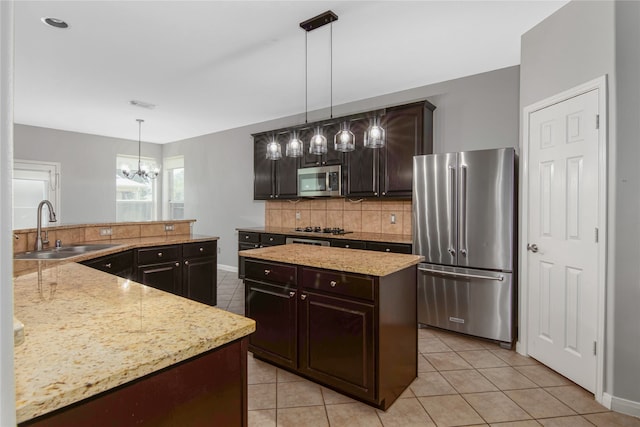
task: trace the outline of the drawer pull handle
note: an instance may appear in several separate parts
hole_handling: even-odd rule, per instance
[[[164,256],[163,255],[163,253],[162,252],[158,252],[157,256],[160,257]]]
[[[332,280],[331,282],[330,280],[330,285],[331,287],[335,287],[337,284],[337,282]]]
[[[308,295],[302,294],[301,297],[302,300],[305,300],[307,296]]]
[[[203,246],[202,248],[201,246],[199,249],[200,252],[203,252],[204,250]]]
[[[249,235],[245,235],[245,239],[249,239],[251,237]]]
[[[108,263],[103,266],[110,269],[111,269],[112,265],[111,263]]]
[[[294,297],[295,296],[295,292],[291,291],[290,290],[289,295],[290,297]]]
[[[185,261],[185,265],[189,265],[189,261]]]
[[[271,272],[271,270],[267,269],[265,269],[264,272],[265,275],[269,275]]]

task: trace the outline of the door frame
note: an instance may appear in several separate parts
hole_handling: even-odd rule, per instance
[[[526,260],[528,236],[529,212],[529,195],[528,191],[529,175],[529,131],[531,114],[537,111],[596,89],[599,91],[598,105],[599,115],[598,157],[599,168],[598,175],[599,180],[598,235],[597,298],[596,338],[597,342],[596,363],[596,383],[595,400],[603,404],[604,367],[605,335],[606,281],[607,260],[606,256],[607,242],[607,174],[608,170],[607,155],[608,130],[607,89],[607,75],[597,78],[524,107],[522,113],[522,144],[520,168],[520,198],[519,269],[518,279],[519,329],[518,340],[516,344],[516,352],[528,356],[528,341],[529,335],[528,314],[528,266]]]

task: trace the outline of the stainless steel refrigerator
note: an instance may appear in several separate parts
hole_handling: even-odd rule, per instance
[[[515,290],[514,285],[514,250],[516,195],[515,178],[516,160],[513,148],[505,148],[418,156],[414,156],[413,173],[413,248],[415,254],[424,255],[425,261],[418,266],[418,319],[420,323],[502,342],[504,346],[510,346],[514,339]]]

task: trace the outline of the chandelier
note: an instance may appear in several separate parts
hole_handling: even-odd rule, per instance
[[[142,164],[141,159],[141,125],[144,120],[142,119],[135,119],[138,123],[139,130],[138,143],[138,169],[135,171],[130,171],[127,165],[123,165],[121,169],[124,176],[129,179],[133,180],[137,177],[144,181],[148,181],[154,179],[158,176],[159,172],[159,168],[156,167],[153,171],[148,170],[148,166]]]

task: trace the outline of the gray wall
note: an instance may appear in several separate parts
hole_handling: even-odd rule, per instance
[[[616,141],[615,152],[610,152],[610,156],[615,156],[615,170],[611,171],[610,178],[614,192],[609,196],[613,206],[615,240],[612,242],[609,268],[614,291],[612,320],[614,331],[614,351],[612,356],[613,374],[613,395],[639,403],[635,413],[640,416],[640,323],[638,312],[640,305],[640,116],[640,3],[630,1],[616,2],[615,18],[616,68],[616,97],[615,101],[616,117],[611,121],[616,131]]]
[[[522,107],[606,74],[609,92],[608,179],[607,303],[606,324],[605,379],[604,392],[613,395],[612,407],[629,413],[629,407],[623,408],[618,397],[630,401],[638,414],[640,402],[640,368],[640,332],[637,309],[640,305],[639,269],[640,249],[639,205],[640,191],[638,167],[640,150],[638,142],[640,109],[638,105],[640,93],[638,80],[640,73],[638,45],[640,41],[640,4],[635,2],[572,1],[522,37],[520,81],[520,98]]]
[[[164,157],[182,154],[185,156],[185,217],[198,219],[193,229],[196,233],[220,236],[218,264],[237,267],[237,227],[264,226],[264,202],[253,200],[253,141],[250,134],[304,123],[304,114],[294,116],[202,136],[166,145],[163,153]],[[518,146],[518,113],[519,67],[515,66],[467,77],[334,107],[334,117],[420,100],[427,99],[437,107],[434,118],[434,151],[439,152]],[[309,122],[329,118],[329,111],[315,111],[309,113]]]
[[[127,140],[16,124],[14,128],[14,158],[22,160],[35,160],[61,163],[61,198],[59,212],[63,224],[107,222],[114,222],[116,218],[115,198],[116,194],[116,155],[121,154],[138,156],[138,141]],[[161,165],[162,153],[162,146],[157,144],[142,143],[141,151],[143,157],[154,157]],[[159,181],[158,195],[162,194],[161,182]]]

